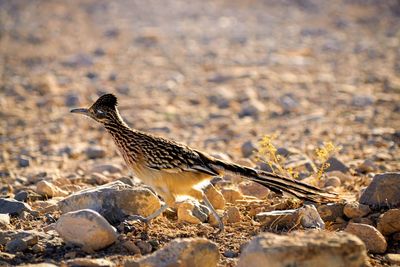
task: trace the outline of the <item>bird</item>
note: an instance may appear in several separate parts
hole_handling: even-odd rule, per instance
[[[300,199],[317,203],[324,203],[334,201],[338,195],[334,193],[329,193],[315,186],[277,174],[244,166],[214,157],[204,152],[173,140],[135,129],[129,127],[122,118],[118,109],[118,101],[116,95],[108,93],[101,96],[88,108],[80,108],[72,109],[71,112],[88,116],[104,126],[106,130],[111,136],[126,164],[137,177],[145,184],[154,190],[162,199],[163,203],[157,211],[147,217],[143,217],[139,215],[132,215],[131,219],[136,219],[146,223],[157,217],[169,207],[174,207],[178,197],[184,196],[196,199],[204,202],[218,222],[218,232],[224,231],[224,224],[204,192],[204,188],[215,177],[220,177],[227,173],[239,176],[262,185],[279,194],[286,193]]]

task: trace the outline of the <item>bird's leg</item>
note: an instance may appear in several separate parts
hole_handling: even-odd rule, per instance
[[[162,213],[168,208],[168,205],[165,203],[163,203],[159,209],[147,217],[144,217],[140,215],[132,215],[127,218],[127,220],[138,220],[147,224],[148,223],[153,219],[157,217]]]
[[[218,233],[223,232],[224,230],[224,225],[221,218],[220,218],[218,214],[208,199],[206,195],[206,194],[203,193],[203,200],[207,207],[210,209],[212,214],[216,219],[218,223],[218,227],[219,229]]]

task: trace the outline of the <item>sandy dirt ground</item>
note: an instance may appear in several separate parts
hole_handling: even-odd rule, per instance
[[[94,186],[84,182],[94,164],[113,163],[123,166],[121,172],[108,176],[110,180],[130,175],[110,137],[100,125],[69,113],[70,108],[90,105],[99,95],[110,92],[119,96],[121,113],[130,126],[174,139],[217,156],[243,162],[242,146],[247,140],[256,143],[264,135],[276,135],[274,143],[277,147],[294,148],[311,157],[323,142],[330,141],[342,149],[335,155],[351,169],[351,181],[332,189],[358,198],[361,189],[368,185],[375,173],[398,171],[400,167],[400,5],[398,1],[349,0],[327,1],[306,0],[280,1],[220,1],[90,1],[22,1],[0,1],[0,188],[2,196],[11,196],[21,190],[34,190],[37,177],[41,175],[79,180],[79,186]],[[140,224],[135,224],[119,238],[152,241],[154,251],[177,237],[204,236],[216,242],[222,254],[229,250],[239,254],[240,246],[262,230],[249,214],[252,207],[238,203],[244,221],[227,225],[225,233],[215,237],[213,228],[207,224],[193,225],[177,222],[173,215],[157,218],[147,230]],[[62,239],[55,239],[42,251],[21,253],[7,263],[16,264],[49,261],[56,263],[69,257],[87,255],[77,247],[63,245]],[[41,218],[12,218],[10,229],[40,229],[52,222]],[[133,256],[117,244],[93,255],[122,263]],[[106,153],[97,159],[88,158],[85,148],[99,145]],[[220,265],[234,266],[238,255],[231,257],[221,256]],[[388,265],[381,256],[370,254],[373,265]],[[398,252],[397,243],[389,243],[388,252]],[[250,156],[250,164],[257,164],[255,158]],[[287,201],[277,198],[270,201]]]

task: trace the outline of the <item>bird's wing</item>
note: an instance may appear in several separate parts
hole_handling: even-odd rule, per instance
[[[172,173],[177,173],[185,171],[198,172],[204,173],[213,176],[217,176],[220,174],[216,170],[207,164],[205,156],[203,154],[184,145],[164,138],[151,136],[151,138],[157,138],[157,141],[151,140],[141,147],[147,152],[142,154],[146,157],[145,161],[148,168],[166,171]]]

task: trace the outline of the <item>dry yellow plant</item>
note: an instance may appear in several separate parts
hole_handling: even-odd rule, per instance
[[[278,168],[279,172],[281,173],[285,173],[285,171],[281,164],[282,158],[280,155],[277,155],[277,149],[273,143],[273,141],[276,137],[276,134],[272,135],[264,135],[260,141],[258,143],[259,148],[256,156],[257,160],[266,162],[270,167],[275,174],[275,167]]]
[[[327,161],[333,154],[339,150],[339,148],[335,146],[332,142],[324,142],[322,147],[315,149],[315,154],[317,158],[321,163],[319,167],[317,173],[316,178],[317,182],[322,176],[325,171],[330,165]]]
[[[282,156],[277,154],[277,149],[273,143],[273,142],[277,135],[273,134],[274,135],[264,135],[258,143],[259,148],[255,158],[259,161],[262,161],[268,164],[274,173],[276,168],[282,174],[287,174],[294,179],[298,178],[298,172],[296,172],[291,168],[284,168],[283,164],[285,160]],[[315,152],[316,157],[321,164],[318,169],[315,177],[317,181],[321,178],[326,169],[330,166],[327,160],[336,152],[340,150],[340,148],[335,146],[332,142],[324,142],[322,146],[316,149]]]

